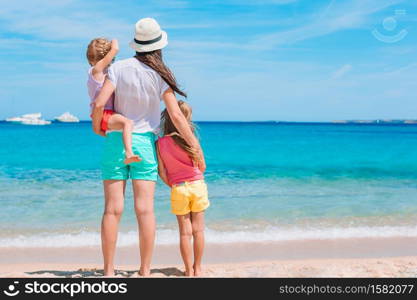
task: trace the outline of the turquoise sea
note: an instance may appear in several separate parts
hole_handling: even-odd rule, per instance
[[[199,131],[208,166],[206,175],[211,203],[206,215],[208,242],[272,241],[302,239],[315,239],[364,237],[417,236],[417,125],[386,125],[279,123],[245,123],[199,122]],[[56,123],[46,126],[27,126],[1,122],[0,130],[0,247],[88,246],[100,244],[99,230],[103,205],[103,195],[99,169],[103,138],[92,134],[91,123],[65,124]],[[155,208],[158,226],[157,244],[177,243],[175,217],[169,213],[169,189],[158,181],[155,202]],[[121,227],[120,245],[133,245],[137,243],[136,222],[133,210],[132,194],[129,184]]]

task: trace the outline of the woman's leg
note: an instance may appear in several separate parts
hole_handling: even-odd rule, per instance
[[[124,199],[124,191],[126,182],[122,180],[103,180],[105,199],[105,207],[101,227],[102,250],[104,261],[104,276],[114,276],[114,257],[118,231],[118,225],[123,211]]]
[[[194,272],[192,262],[192,248],[191,244],[192,232],[192,225],[190,215],[189,213],[185,215],[177,215],[177,219],[179,227],[180,239],[180,249],[181,255],[183,259],[185,267],[185,272],[186,276],[193,276]]]
[[[137,218],[139,230],[140,257],[141,263],[139,274],[143,276],[150,276],[150,266],[153,252],[155,236],[155,220],[153,203],[154,197],[155,183],[154,181],[140,180],[132,180],[134,195],[134,200],[135,210]]]
[[[112,114],[108,120],[108,129],[115,130],[123,130],[123,140],[125,152],[125,159],[124,163],[127,164],[134,162],[138,162],[141,160],[139,156],[134,154],[132,150],[132,137],[133,121],[119,114]]]
[[[201,276],[201,264],[204,248],[205,241],[204,234],[204,211],[201,212],[192,212],[191,215],[192,233],[193,237],[194,257],[194,266],[193,264],[194,272],[194,276]]]

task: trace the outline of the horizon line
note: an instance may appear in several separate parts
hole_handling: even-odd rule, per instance
[[[333,120],[311,121],[296,121],[274,120],[195,120],[192,122],[201,123],[311,123],[320,123],[343,124],[365,124],[363,125],[370,124],[404,124],[408,125],[412,124],[417,125],[417,118],[415,119],[360,119],[338,120]],[[79,122],[75,122],[71,124],[78,123],[89,123],[93,122],[89,119],[80,119]],[[49,120],[55,123],[66,123],[64,122],[60,122],[53,119]],[[2,119],[0,122],[3,123],[13,123]],[[414,122],[412,123],[406,123],[409,122]]]

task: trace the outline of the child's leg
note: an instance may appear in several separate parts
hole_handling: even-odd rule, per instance
[[[193,240],[194,254],[194,263],[193,267],[194,271],[194,276],[201,276],[201,264],[204,248],[205,241],[204,234],[204,211],[200,212],[192,212],[191,215],[192,233],[194,241]]]
[[[124,162],[127,164],[134,162],[138,162],[141,160],[139,156],[133,154],[132,147],[132,136],[133,122],[130,120],[119,114],[114,114],[109,117],[108,123],[108,129],[114,130],[118,130],[123,129],[123,141],[125,149],[125,156],[126,158]]]
[[[190,213],[184,215],[177,215],[177,219],[179,227],[180,239],[180,247],[181,255],[183,259],[185,266],[185,270],[186,276],[193,276],[194,271],[192,265],[192,249],[191,242],[192,232],[192,228],[190,216]]]

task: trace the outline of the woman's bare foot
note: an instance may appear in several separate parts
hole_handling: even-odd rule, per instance
[[[137,155],[133,155],[129,156],[126,156],[125,160],[124,161],[125,164],[128,164],[136,162],[140,162],[142,159]]]
[[[113,277],[115,276],[115,272],[114,269],[105,270],[107,269],[105,269],[103,273],[103,277]]]
[[[194,270],[192,269],[187,269],[189,270],[186,269],[184,273],[185,275],[185,277],[193,277],[194,275]]]

